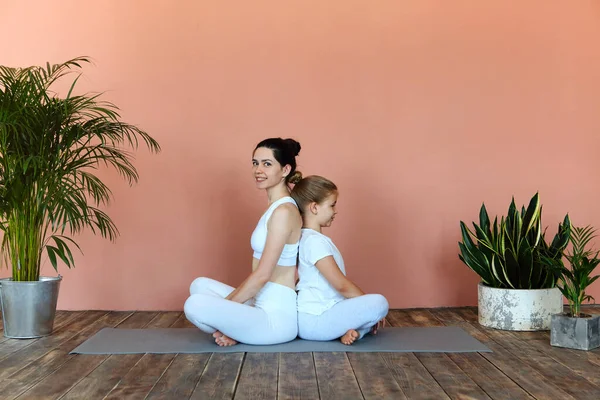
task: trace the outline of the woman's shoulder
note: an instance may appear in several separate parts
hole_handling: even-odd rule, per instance
[[[271,217],[280,218],[293,218],[300,214],[297,207],[294,203],[289,202],[284,203],[280,204],[273,210]]]
[[[268,220],[269,226],[273,224],[294,227],[292,228],[296,229],[300,228],[301,224],[301,219],[300,214],[297,208],[294,203],[287,202],[279,205],[274,209]]]

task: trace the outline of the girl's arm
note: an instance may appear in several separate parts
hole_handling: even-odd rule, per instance
[[[320,272],[337,291],[346,298],[352,298],[364,295],[363,291],[343,274],[332,256],[328,256],[317,261],[315,265]]]
[[[285,204],[276,208],[270,218],[268,224],[267,235],[265,247],[257,267],[226,299],[241,303],[245,302],[256,295],[260,290],[271,278],[273,271],[276,266],[285,245],[293,230],[296,210]]]

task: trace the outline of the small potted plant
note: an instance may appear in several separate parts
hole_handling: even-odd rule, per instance
[[[590,241],[596,237],[594,228],[589,225],[585,227],[577,227],[573,229],[571,237],[572,249],[565,256],[568,267],[562,259],[547,260],[559,275],[557,286],[567,300],[569,307],[569,312],[552,315],[551,332],[551,345],[553,346],[584,350],[590,350],[600,346],[600,315],[593,316],[581,312],[581,306],[585,301],[595,300],[591,295],[586,294],[586,290],[599,276],[590,276],[600,262],[599,252],[587,247]]]
[[[67,95],[61,98],[52,89],[53,84],[66,75],[75,71],[89,61],[85,58],[77,58],[61,64],[20,68],[0,66],[0,229],[4,233],[0,249],[3,263],[12,270],[12,278],[0,279],[0,296],[5,336],[12,338],[29,338],[49,335],[52,331],[61,277],[40,277],[40,268],[45,254],[56,271],[60,260],[69,268],[75,266],[70,246],[78,247],[70,236],[88,228],[104,237],[114,239],[118,232],[110,217],[99,208],[111,199],[111,191],[94,172],[101,166],[112,166],[131,184],[138,180],[138,173],[132,162],[132,154],[126,148],[136,148],[141,140],[153,151],[160,151],[158,143],[143,131],[120,120],[117,107],[110,103],[99,100],[99,94],[73,94],[77,79],[73,79]]]
[[[570,221],[567,214],[564,219],[551,243],[547,245],[541,221],[542,208],[538,192],[532,198],[527,208],[522,207],[519,213],[513,198],[506,217],[496,218],[491,224],[485,205],[482,205],[479,216],[479,225],[473,223],[474,232],[470,230],[464,222],[460,222],[463,242],[459,242],[459,258],[482,278],[478,286],[478,313],[479,323],[484,326],[498,329],[523,331],[540,330],[549,330],[552,315],[561,311],[563,302],[561,292],[556,287],[557,275],[547,267],[547,260],[562,259],[563,252],[568,243],[570,234]]]

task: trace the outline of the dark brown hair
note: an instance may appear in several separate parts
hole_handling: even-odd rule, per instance
[[[274,156],[281,166],[290,165],[291,169],[289,174],[286,177],[286,183],[291,184],[295,184],[302,179],[302,173],[296,170],[296,161],[295,157],[299,154],[301,147],[300,143],[293,139],[272,138],[268,138],[257,144],[254,151],[259,148],[264,147],[272,150]]]

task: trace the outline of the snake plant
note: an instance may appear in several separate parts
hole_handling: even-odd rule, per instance
[[[61,64],[20,68],[0,66],[0,229],[4,232],[1,248],[4,263],[12,267],[12,280],[17,281],[35,281],[39,279],[42,257],[45,252],[55,270],[60,260],[69,268],[75,265],[70,246],[79,247],[67,234],[77,234],[85,228],[113,240],[118,233],[115,223],[99,208],[112,198],[111,191],[94,172],[101,166],[114,167],[130,185],[138,180],[138,173],[132,162],[132,154],[126,147],[137,148],[141,139],[154,153],[160,150],[158,143],[143,131],[120,120],[117,106],[99,99],[99,94],[74,95],[73,91],[78,78],[73,79],[68,94],[60,98],[52,89],[53,84],[68,74],[77,71],[83,63],[90,62],[85,58],[77,58]]]
[[[558,230],[551,243],[547,244],[541,221],[542,209],[538,192],[532,198],[527,208],[523,207],[518,211],[513,197],[506,217],[502,216],[499,222],[497,216],[491,224],[485,205],[481,207],[479,215],[479,225],[473,222],[474,231],[470,230],[464,222],[460,221],[462,240],[459,244],[460,253],[458,258],[478,274],[485,285],[496,288],[521,289],[538,289],[555,287],[559,274],[548,265],[553,260],[560,260],[569,241],[571,232],[571,224],[568,214],[564,219],[563,223],[559,223]]]

